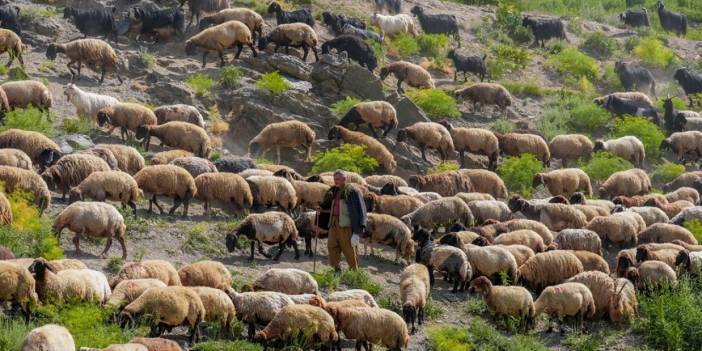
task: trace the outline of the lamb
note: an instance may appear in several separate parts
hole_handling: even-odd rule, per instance
[[[572,195],[574,192],[581,191],[588,195],[592,195],[592,189],[589,176],[579,168],[566,168],[543,173],[537,173],[534,178],[533,185],[535,187],[541,184],[544,184],[552,196],[561,195],[568,197]]]
[[[514,286],[494,286],[487,277],[481,276],[471,282],[470,288],[481,295],[491,313],[495,314],[504,318],[515,317],[524,325],[525,329],[529,328],[534,322],[535,309],[533,299],[529,291],[522,287]]]
[[[233,303],[229,296],[225,292],[221,290],[203,286],[198,286],[196,287],[190,287],[200,298],[205,309],[205,314],[203,320],[210,323],[221,322],[221,327],[226,336],[231,336],[231,333],[236,314],[235,308]]]
[[[685,131],[683,132],[677,132],[673,133],[661,142],[660,147],[661,150],[669,149],[677,155],[678,161],[684,165],[686,162],[686,156],[691,154],[693,162],[697,161],[702,154],[702,143],[697,141],[702,137],[702,132],[698,131]]]
[[[32,329],[26,336],[21,346],[21,351],[51,351],[74,350],[76,349],[75,343],[73,338],[69,331],[65,327],[54,324],[47,324],[40,327]]]
[[[159,280],[168,286],[174,285],[177,286],[182,285],[177,271],[170,262],[162,260],[145,260],[125,263],[117,274],[110,283],[110,287],[114,287],[124,280],[143,279],[151,278]]]
[[[357,349],[360,349],[361,345],[366,345],[366,349],[371,350],[373,344],[379,344],[392,351],[398,351],[402,349],[406,349],[410,338],[405,321],[396,313],[392,311],[384,309],[358,308],[341,308],[331,307],[329,311],[339,330],[343,332],[346,338],[355,339]],[[340,350],[340,341],[338,341],[336,347]],[[371,344],[370,348],[367,343]]]
[[[30,80],[21,80],[17,81],[10,81],[2,84],[0,87],[4,92],[7,97],[10,108],[26,108],[31,105],[40,109],[40,110],[47,111],[52,107],[53,101],[51,92],[44,84],[38,81]]]
[[[531,153],[547,167],[550,163],[550,159],[551,157],[549,148],[544,139],[538,135],[517,133],[507,133],[505,134],[495,133],[495,135],[498,139],[501,153],[511,156],[519,156],[525,153]]]
[[[10,59],[6,65],[6,67],[10,67],[12,64],[15,58],[17,58],[23,68],[24,66],[23,57],[22,59],[23,46],[22,42],[18,34],[13,31],[8,29],[0,28],[0,54],[7,52]]]
[[[400,94],[405,92],[401,85],[405,81],[410,87],[419,88],[426,88],[431,89],[435,88],[431,75],[427,70],[420,66],[406,61],[397,61],[390,63],[381,68],[380,75],[381,82],[383,81],[392,73],[397,80],[397,90]]]
[[[644,194],[650,192],[651,188],[651,183],[647,173],[640,169],[630,169],[630,170],[615,172],[602,184],[598,190],[600,197],[621,195],[630,196]]]
[[[543,242],[543,239],[534,231],[526,229],[500,234],[493,240],[493,244],[498,245],[523,245],[529,247],[536,253],[545,251],[546,247]]]
[[[694,207],[694,204],[686,200],[679,200],[672,203],[664,203],[656,199],[649,199],[643,206],[655,207],[659,208],[664,211],[669,218],[671,218],[675,216],[679,213],[686,208]]]
[[[143,279],[130,279],[122,280],[112,288],[112,293],[109,299],[106,303],[107,306],[116,306],[120,308],[132,302],[147,290],[151,288],[160,288],[168,286],[163,282],[161,280],[149,278],[145,278]]]
[[[478,103],[482,106],[487,105],[498,105],[503,112],[508,107],[512,105],[512,97],[507,89],[498,83],[491,83],[481,82],[455,91],[454,94],[456,97],[468,99],[473,105],[473,110],[477,111]]]
[[[311,161],[311,156],[312,144],[315,140],[316,134],[307,124],[299,121],[293,120],[289,121],[274,123],[268,125],[259,132],[249,143],[249,153],[254,154],[263,154],[270,148],[275,146],[277,154],[277,162],[281,163],[280,150],[281,147],[287,147],[292,148],[303,147],[306,151],[306,156],[305,161]]]
[[[456,171],[447,171],[445,172],[427,175],[414,175],[410,177],[408,182],[410,186],[421,192],[435,192],[442,196],[453,196],[458,193],[463,192],[470,192],[474,190],[469,178]]]
[[[213,261],[199,261],[187,265],[179,270],[178,273],[180,280],[183,286],[206,286],[222,290],[226,292],[231,289],[232,281],[231,273],[222,263]]]
[[[336,53],[346,52],[348,60],[353,60],[359,63],[359,65],[366,67],[372,73],[377,66],[377,61],[373,49],[370,44],[363,39],[355,35],[349,34],[343,34],[335,38],[327,41],[321,47],[323,54],[329,54],[333,48],[338,52]]]
[[[313,28],[315,23],[314,19],[309,9],[306,8],[304,9],[288,12],[283,10],[281,6],[277,2],[273,1],[269,6],[267,10],[268,13],[275,13],[276,15],[277,25],[285,24],[302,23],[307,25]]]
[[[480,128],[465,128],[461,127],[455,128],[446,120],[439,122],[450,132],[455,148],[459,153],[461,167],[465,167],[465,152],[475,153],[480,155],[487,156],[489,161],[488,168],[494,171],[499,154],[499,142],[497,138],[491,131]]]
[[[76,107],[76,114],[80,116],[87,116],[93,120],[97,120],[97,114],[100,109],[120,103],[118,100],[110,96],[87,92],[82,90],[72,83],[70,83],[65,86],[64,93],[69,101]]]
[[[295,260],[299,259],[299,253],[297,245],[298,233],[293,219],[288,215],[282,212],[267,212],[262,214],[250,214],[243,220],[233,232],[228,234],[226,238],[226,245],[229,252],[233,252],[236,249],[241,249],[239,242],[239,236],[243,235],[248,238],[251,244],[251,252],[249,260],[253,260],[254,256],[254,247],[257,243],[259,253],[268,258],[272,257],[263,251],[262,243],[273,244],[278,243],[278,251],[273,260],[278,261],[286,246],[292,246],[295,251]]]
[[[352,131],[340,125],[335,125],[329,132],[328,139],[332,140],[339,139],[343,140],[345,143],[354,144],[365,146],[365,152],[370,156],[376,159],[388,173],[394,173],[396,169],[397,164],[392,153],[381,143],[377,140],[360,132]]]
[[[140,126],[147,125],[156,125],[157,119],[153,112],[148,108],[142,105],[133,103],[120,103],[100,109],[97,114],[98,125],[101,127],[106,124],[111,125],[111,129],[107,132],[110,134],[118,127],[120,128],[122,141],[126,141],[130,131],[136,131]]]
[[[475,223],[481,224],[490,220],[494,220],[502,222],[511,219],[512,213],[506,204],[500,201],[492,200],[481,200],[468,203],[468,206],[475,218]]]
[[[700,200],[699,192],[695,189],[690,187],[682,187],[666,194],[665,193],[665,197],[668,202],[674,202],[680,200],[685,200],[690,202],[694,204],[699,204]]]
[[[251,176],[246,179],[252,194],[254,207],[267,206],[272,206],[277,205],[280,210],[290,212],[296,207],[298,200],[295,189],[288,180],[280,177],[272,176]]]
[[[513,283],[517,281],[518,277],[518,268],[515,257],[506,248],[499,246],[479,246],[472,244],[467,244],[462,247],[476,276],[481,275],[489,278],[500,279],[502,273]]]
[[[54,165],[48,168],[42,173],[42,177],[47,184],[55,186],[62,194],[62,199],[65,199],[67,194],[71,188],[77,186],[93,172],[106,171],[111,171],[110,167],[102,158],[88,154],[80,154],[75,154],[67,155],[58,160]]]
[[[260,38],[262,35],[262,30],[264,23],[263,17],[251,9],[243,8],[227,8],[216,13],[202,18],[199,23],[199,29],[201,31],[211,26],[234,20],[240,21],[246,25],[254,36],[257,34]]]
[[[399,131],[397,137],[397,142],[403,142],[410,138],[416,142],[420,148],[422,159],[427,162],[425,149],[430,148],[438,151],[442,160],[446,160],[454,156],[455,150],[451,135],[447,129],[441,124],[433,122],[418,122],[410,126],[404,128]]]
[[[651,72],[642,66],[632,63],[620,61],[616,61],[614,69],[619,77],[622,84],[627,91],[630,91],[643,88],[648,87],[652,96],[656,96],[655,89],[656,85],[655,80]]]
[[[144,148],[148,151],[150,143],[151,137],[154,136],[160,140],[162,144],[192,152],[195,156],[208,158],[212,150],[212,146],[210,138],[205,130],[195,125],[185,122],[173,121],[160,125],[146,124],[136,127],[136,139],[144,139]]]
[[[14,167],[29,170],[33,170],[33,166],[31,158],[23,151],[18,149],[12,148],[4,148],[0,150],[0,165]]]
[[[72,204],[67,207],[59,213],[55,220],[52,228],[57,237],[60,238],[61,231],[65,228],[67,228],[75,233],[73,240],[76,250],[76,254],[80,255],[79,241],[81,235],[86,235],[96,237],[105,237],[107,240],[105,248],[99,258],[106,258],[109,249],[112,243],[112,239],[116,237],[122,248],[122,259],[126,259],[127,255],[126,245],[124,241],[124,236],[126,229],[122,215],[111,205],[100,202],[84,202],[80,201]]]
[[[251,341],[254,337],[256,323],[261,323],[268,324],[283,308],[295,304],[288,295],[281,293],[268,291],[250,292],[238,293],[231,288],[228,293],[234,304],[238,319],[248,325],[248,337]]]
[[[508,198],[508,192],[504,182],[497,174],[491,171],[479,169],[461,169],[457,172],[464,177],[468,177],[476,192],[488,194],[495,198],[504,199]]]
[[[405,322],[411,324],[411,329],[410,334],[414,334],[416,330],[415,327],[415,319],[421,327],[424,321],[424,308],[430,295],[430,281],[428,268],[421,264],[415,263],[406,267],[402,272],[400,278],[400,301],[402,305],[402,311]]]
[[[205,129],[205,123],[203,118],[199,111],[194,106],[183,104],[175,104],[173,105],[166,105],[158,107],[153,111],[157,119],[157,124],[163,124],[172,121],[179,121],[191,123],[201,128]]]
[[[425,13],[422,7],[417,5],[412,8],[410,12],[416,17],[417,17],[424,32],[431,34],[444,34],[450,37],[452,36],[460,48],[461,44],[458,25],[455,15],[445,14],[438,14],[430,15]]]
[[[90,67],[100,67],[101,73],[99,84],[103,83],[105,75],[108,70],[114,72],[121,85],[123,81],[119,73],[128,70],[128,63],[117,55],[113,48],[107,43],[98,39],[79,39],[63,44],[50,44],[47,49],[46,53],[46,57],[52,61],[56,59],[58,53],[64,53],[69,59],[67,66],[71,75],[71,79],[80,79],[80,71],[83,64]],[[77,72],[73,72],[73,65],[78,64]]]
[[[561,159],[563,167],[566,167],[569,161],[576,160],[589,157],[593,151],[594,147],[594,143],[586,136],[581,134],[564,134],[555,136],[549,143],[549,148],[552,159]]]
[[[287,54],[289,54],[289,47],[302,47],[303,51],[303,56],[302,60],[306,61],[310,48],[315,56],[315,60],[319,61],[317,50],[318,37],[312,27],[303,23],[292,23],[288,24],[279,24],[266,36],[259,37],[258,50],[265,50],[269,43],[275,43],[274,53],[278,51],[279,46],[284,46]]]
[[[525,282],[529,286],[535,289],[542,289],[547,286],[558,284],[575,275],[584,271],[583,265],[576,255],[567,251],[558,250],[554,251],[549,251],[537,254],[519,267],[519,280]]]
[[[608,313],[616,293],[615,280],[605,273],[597,271],[588,271],[579,274],[567,280],[570,283],[580,283],[586,286],[592,293],[596,309],[596,314],[603,314]]]
[[[145,160],[137,150],[132,147],[118,144],[97,144],[96,147],[103,148],[110,150],[116,158],[118,166],[118,169],[131,175],[135,174],[140,170],[145,167]]]
[[[389,15],[385,15],[374,13],[370,19],[371,24],[376,25],[380,28],[382,37],[388,36],[393,37],[401,33],[405,33],[416,37],[419,33],[413,18],[409,15],[405,14]]]
[[[229,2],[224,0],[208,0],[204,1],[200,0],[179,0],[181,7],[187,2],[190,13],[190,19],[186,29],[190,27],[193,23],[193,17],[196,23],[200,22],[202,14],[207,13],[212,13],[229,8]]]
[[[555,238],[553,244],[555,244],[558,249],[567,250],[580,250],[589,251],[602,256],[602,243],[598,234],[592,230],[584,229],[564,229],[558,233]]]
[[[194,180],[197,189],[196,198],[204,202],[204,206],[205,214],[209,214],[210,206],[210,202],[217,202],[234,206],[237,212],[247,214],[253,203],[253,196],[247,182],[240,176],[236,174],[225,172],[220,173],[204,173],[198,176]]]
[[[307,335],[314,340],[319,342],[327,347],[331,347],[338,338],[333,318],[321,308],[309,305],[294,305],[284,307],[268,324],[264,329],[256,333],[255,340],[265,342],[275,339],[279,339],[282,341],[287,341],[300,335]]]
[[[174,200],[173,206],[168,213],[172,215],[182,203],[184,206],[183,216],[186,217],[191,199],[196,195],[197,189],[193,178],[185,169],[172,165],[154,165],[145,167],[134,175],[134,179],[137,183],[139,187],[144,193],[148,193],[152,195],[149,201],[149,208],[148,213],[152,213],[152,206],[155,205],[163,215],[164,211],[157,201],[157,196],[173,196]]]
[[[34,278],[27,269],[13,263],[0,260],[0,278],[3,282],[3,286],[0,290],[0,301],[5,302],[9,301],[16,305],[19,305],[25,317],[25,320],[28,322],[31,316],[31,308],[38,303],[38,297],[35,291],[36,282]]]
[[[131,207],[136,217],[136,201],[143,195],[136,182],[129,174],[119,171],[100,171],[92,173],[77,186],[70,189],[70,198],[71,202],[79,200],[83,201],[86,197],[98,201],[103,201],[107,199],[121,202],[123,207],[127,206]]]
[[[351,124],[359,126],[363,123],[367,123],[369,129],[375,138],[379,138],[375,129],[376,128],[383,130],[383,137],[386,137],[391,130],[397,127],[398,122],[396,110],[392,105],[384,101],[373,101],[369,102],[362,102],[354,105],[338,124],[347,128]]]
[[[94,270],[86,269],[68,269],[57,272],[52,271],[52,268],[44,258],[37,258],[29,268],[29,272],[33,273],[36,280],[36,291],[39,299],[42,303],[46,303],[50,301],[62,302],[75,301],[83,301],[85,302],[96,301],[102,304],[108,300],[111,294],[111,290],[106,278],[103,273]]]
[[[399,261],[400,255],[409,263],[412,254],[415,253],[415,244],[411,237],[411,230],[399,219],[390,215],[382,214],[369,213],[365,232],[362,234],[366,255],[368,252],[368,247],[373,255],[373,243],[378,242],[395,247],[395,264]]]
[[[660,0],[656,2],[655,6],[657,10],[661,25],[665,31],[674,32],[678,36],[683,37],[686,35],[687,31],[688,22],[686,14],[669,11],[665,8],[663,3]]]
[[[637,240],[637,234],[639,231],[639,227],[631,217],[621,216],[624,212],[608,216],[602,216],[596,217],[590,221],[584,229],[590,230],[597,233],[602,241],[607,242],[636,244]],[[639,215],[632,212],[631,214],[637,215],[642,220]]]
[[[536,206],[519,197],[515,197],[509,200],[509,207],[513,213],[522,212],[527,218],[537,220],[547,226],[550,230],[557,231],[569,228],[577,229],[582,228],[587,224],[585,215],[576,209],[568,205],[551,203]]]
[[[645,94],[640,92],[617,92],[599,97],[594,99],[593,102],[599,106],[604,107],[609,99],[610,96],[614,96],[623,102],[627,102],[638,107],[646,109],[654,109],[655,105],[651,99]]]
[[[580,324],[580,328],[583,328],[583,320],[592,318],[596,312],[596,307],[593,295],[586,285],[576,282],[570,282],[548,287],[546,287],[534,303],[536,317],[542,313],[546,313],[553,317],[560,319],[571,316],[576,318]],[[553,329],[549,322],[549,331]],[[561,325],[561,332],[563,330]]]
[[[136,299],[125,307],[120,314],[121,325],[125,326],[127,321],[133,321],[134,317],[140,314],[148,314],[153,316],[157,316],[157,320],[152,323],[150,337],[159,336],[167,329],[183,325],[189,327],[190,331],[190,342],[193,343],[199,338],[199,331],[198,329],[200,322],[204,320],[206,311],[202,301],[196,292],[190,288],[175,286],[169,286],[160,288],[152,288],[147,290]]]
[[[245,24],[239,21],[233,20],[208,28],[193,36],[186,41],[185,51],[187,55],[195,55],[197,46],[204,50],[203,56],[202,68],[206,67],[206,58],[211,50],[218,52],[220,59],[220,67],[226,64],[224,58],[223,51],[236,45],[237,49],[234,59],[240,58],[239,57],[244,45],[248,46],[251,50],[254,57],[258,56],[257,55],[251,32]]]
[[[626,278],[630,280],[638,289],[649,289],[673,287],[677,286],[677,277],[675,271],[670,266],[663,262],[659,261],[647,261],[642,263],[637,267],[629,267],[626,271]]]
[[[384,175],[371,175],[364,178],[366,184],[371,186],[382,187],[389,183],[390,183],[398,187],[404,187],[408,186],[407,182],[402,178],[398,176],[386,174]]]
[[[655,223],[638,234],[638,240],[642,243],[664,243],[671,242],[675,240],[679,240],[688,244],[697,245],[697,241],[690,231],[683,227],[674,224],[662,223]]]
[[[460,198],[454,197],[447,197],[440,199],[431,201],[423,205],[412,212],[402,217],[402,221],[410,228],[417,226],[423,228],[432,228],[436,225],[449,225],[456,222],[466,225],[470,225],[474,222],[474,218],[468,207]]]
[[[4,185],[4,190],[7,195],[15,190],[18,190],[32,194],[33,198],[33,204],[37,206],[41,216],[45,209],[49,207],[51,203],[51,194],[45,181],[37,174],[30,170],[26,170],[9,166],[0,166],[0,180]]]

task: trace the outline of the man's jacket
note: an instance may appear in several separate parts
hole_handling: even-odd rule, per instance
[[[367,219],[367,211],[362,197],[359,191],[347,183],[341,190],[335,186],[331,187],[325,195],[321,205],[321,209],[331,211],[332,205],[338,191],[341,191],[340,198],[340,202],[339,227],[351,227],[353,233],[362,234],[366,225]],[[327,227],[331,225],[331,215],[328,220]],[[320,226],[325,226],[321,222]]]

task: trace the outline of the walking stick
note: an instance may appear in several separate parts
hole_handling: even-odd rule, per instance
[[[317,250],[318,245],[319,231],[319,222],[320,210],[318,209],[316,210],[315,219],[315,229],[314,227],[315,235],[314,249],[313,256],[313,273],[316,273]]]

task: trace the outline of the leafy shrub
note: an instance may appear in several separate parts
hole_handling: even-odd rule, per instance
[[[527,43],[533,41],[533,33],[527,28],[522,26],[522,14],[515,6],[504,2],[500,2],[497,8],[495,22],[496,26],[507,33],[516,43]]]
[[[672,50],[666,47],[661,40],[654,37],[647,37],[640,40],[640,42],[634,47],[633,52],[634,56],[641,60],[644,64],[655,67],[662,68],[672,67],[673,66],[679,64],[680,61]]]
[[[532,154],[527,153],[519,156],[511,157],[506,158],[497,168],[497,172],[504,181],[510,191],[517,192],[526,197],[530,195],[533,189],[532,186],[533,177],[544,169],[543,164]]]
[[[635,167],[630,162],[614,155],[609,152],[597,152],[592,155],[590,160],[586,162],[582,160],[579,161],[579,167],[588,174],[592,181],[601,181],[606,179],[613,173],[630,169]]]
[[[378,161],[365,153],[365,145],[344,144],[340,146],[323,152],[317,152],[313,157],[314,164],[310,173],[317,174],[338,169],[343,169],[361,174],[373,171],[378,167]]]
[[[609,122],[611,118],[608,112],[589,101],[581,101],[576,102],[570,111],[569,125],[573,131],[592,134],[605,128],[605,125]],[[579,101],[577,99],[573,99],[570,101]]]
[[[576,96],[566,98],[560,97],[550,99],[548,106],[543,112],[541,117],[536,123],[537,129],[543,133],[545,137],[549,140],[556,135],[568,133],[581,133],[592,134],[603,130],[612,117],[603,109],[595,105],[592,101]]]
[[[446,55],[447,50],[449,46],[449,39],[447,35],[443,34],[428,34],[422,33],[417,38],[417,43],[419,46],[422,53],[428,57],[437,58],[441,57]]]
[[[684,222],[682,226],[689,230],[698,241],[702,241],[702,222],[701,222],[697,219],[693,219]]]
[[[614,70],[614,66],[610,64],[606,65],[605,66],[603,74],[603,81],[608,85],[611,90],[616,91],[623,91],[623,86],[620,79],[618,75]]]
[[[536,123],[536,127],[544,136],[546,140],[550,140],[557,135],[569,133],[569,116],[558,109],[545,109],[540,118]]]
[[[570,84],[575,84],[579,81],[581,77],[585,77],[590,81],[597,81],[599,74],[599,68],[596,60],[589,56],[574,48],[570,47],[565,49],[561,52],[551,57],[545,61],[544,65],[548,68],[557,72],[563,76],[565,81]]]
[[[429,342],[433,350],[442,351],[488,350],[516,351],[521,350],[540,351],[549,349],[539,342],[536,338],[522,335],[517,335],[511,338],[503,335],[493,327],[483,320],[479,319],[474,319],[467,328],[463,328],[445,325],[428,328]]]
[[[428,172],[428,174],[433,174],[440,173],[448,171],[455,171],[459,169],[461,169],[460,168],[459,164],[453,161],[441,161],[440,163],[431,168]]]
[[[221,85],[227,88],[237,88],[240,84],[243,77],[243,72],[240,67],[231,65],[226,66],[221,68],[219,72],[219,76],[220,76],[219,80]]]
[[[685,167],[682,165],[671,163],[665,163],[656,167],[651,174],[651,180],[656,184],[662,184],[667,183],[671,181],[677,177],[685,172]]]
[[[583,43],[581,47],[585,50],[595,55],[600,57],[607,58],[611,57],[615,51],[618,44],[615,39],[608,36],[604,33],[600,31],[596,31],[589,35]]]
[[[346,96],[345,100],[340,100],[332,104],[330,108],[338,118],[342,118],[344,116],[350,111],[352,107],[359,103],[363,101],[355,97],[350,96]]]
[[[686,110],[688,107],[688,103],[678,97],[672,97],[673,108],[677,110]],[[656,108],[663,112],[664,110],[663,103],[664,105],[664,99],[665,98],[661,97],[656,100],[655,104]]]
[[[46,216],[40,217],[38,209],[33,206],[33,195],[16,191],[11,193],[7,196],[11,206],[13,217],[13,224],[0,226],[0,245],[8,247],[17,257],[43,257],[49,260],[54,259],[62,258],[63,254],[61,249],[58,245],[58,241],[52,231],[52,220]]]
[[[13,81],[26,80],[31,79],[30,77],[24,69],[20,67],[16,66],[17,67],[13,67],[8,70],[8,80]],[[47,82],[42,82],[46,85],[48,85]]]
[[[6,113],[4,118],[0,127],[0,131],[4,131],[10,129],[20,129],[30,131],[34,131],[42,133],[47,136],[53,136],[55,132],[48,113],[43,112],[37,108],[31,106],[24,109],[19,108]]]
[[[456,118],[461,116],[461,114],[456,103],[455,99],[441,90],[437,89],[423,89],[406,92],[406,94],[410,99],[426,113],[429,118],[437,120],[443,118]]]
[[[644,145],[646,153],[646,157],[650,159],[657,157],[660,153],[659,147],[665,136],[658,126],[643,117],[627,117],[616,120],[614,129],[611,136],[616,138],[624,136],[636,136]]]
[[[404,58],[419,54],[421,48],[419,44],[416,39],[412,36],[406,33],[400,33],[392,38],[390,42],[389,49],[390,52],[399,57]]]
[[[94,136],[96,132],[91,119],[87,116],[79,116],[76,118],[67,118],[63,120],[63,132],[70,134],[72,133],[83,134],[90,136]]]
[[[516,129],[516,127],[514,123],[508,120],[504,119],[497,119],[493,124],[491,128],[494,131],[500,133],[508,133]]]
[[[500,79],[504,74],[517,72],[527,67],[531,60],[528,51],[514,46],[501,44],[497,44],[490,47],[492,55],[488,58],[486,63],[489,76],[493,79]]]
[[[190,76],[185,82],[195,93],[199,97],[207,96],[210,94],[210,90],[214,84],[214,80],[208,75],[203,73],[197,73]]]
[[[256,81],[256,85],[259,89],[263,89],[268,91],[274,94],[278,94],[282,93],[286,91],[290,88],[290,85],[277,71],[263,74],[260,79]]]

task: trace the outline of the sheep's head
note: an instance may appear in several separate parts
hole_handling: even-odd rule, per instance
[[[534,20],[533,20],[527,16],[524,16],[522,22],[522,26],[526,27],[527,26],[532,25],[534,22]]]
[[[197,45],[189,39],[189,40],[186,41],[185,51],[186,55],[191,56],[195,55],[197,52]]]
[[[635,267],[630,267],[626,269],[625,273],[625,277],[635,285],[639,282],[640,278],[639,272],[637,268]]]
[[[387,183],[381,188],[380,193],[382,195],[391,195],[395,196],[397,195],[401,195],[401,193],[399,189],[396,184],[391,183]]]
[[[148,138],[150,135],[150,129],[148,125],[142,125],[138,127],[135,133],[135,138],[141,140],[141,139]]]
[[[74,8],[70,7],[65,7],[63,13],[63,18],[66,19],[70,18],[73,14],[75,12]]]
[[[671,142],[670,143],[670,138],[665,138],[667,139],[662,140],[659,147],[660,150],[664,150],[668,149],[672,151],[673,150],[673,146]]]
[[[412,240],[413,240],[420,243],[430,241],[431,239],[431,233],[424,229],[416,228],[413,232]]]
[[[82,201],[83,199],[82,191],[78,187],[74,187],[70,189],[69,196],[69,203],[73,203],[77,201]]]
[[[515,195],[508,200],[508,205],[509,209],[513,212],[517,212],[522,210],[527,204],[527,201],[521,198],[519,195]]]
[[[267,48],[268,44],[270,41],[270,37],[268,36],[261,36],[260,38],[259,36],[258,46],[258,50],[264,50]]]
[[[293,175],[289,170],[285,169],[281,169],[273,173],[274,176],[281,177],[286,179],[289,181],[295,180]]]
[[[408,139],[408,133],[406,129],[400,129],[402,130],[398,131],[397,137],[396,139],[397,143],[404,142]]]
[[[664,9],[664,3],[663,5],[662,1],[658,0],[655,5],[656,9],[659,10]]]
[[[403,304],[402,309],[403,317],[406,323],[412,323],[416,316],[417,310],[416,306],[408,302],[407,302]]]
[[[594,144],[593,152],[595,152],[605,150],[605,142],[602,140],[596,140]]]
[[[566,198],[562,195],[555,195],[557,196],[553,196],[548,202],[548,203],[557,204],[564,204],[568,205],[570,204],[567,198]]]
[[[598,194],[600,198],[604,198],[603,199],[608,197],[608,193],[607,189],[603,186],[600,186],[598,189]]]
[[[650,198],[644,202],[643,205],[643,206],[648,207],[659,207],[659,204],[657,199],[655,198]]]
[[[488,278],[484,276],[480,276],[472,281],[470,285],[470,291],[476,292],[485,297],[489,294],[492,288],[492,284]]]
[[[544,184],[544,177],[542,173],[537,173],[534,177],[532,182],[532,186],[535,188],[542,184]]]
[[[625,63],[623,61],[619,60],[620,61],[616,61],[614,67],[615,72],[619,72],[621,69],[625,68]]]
[[[410,12],[414,15],[417,16],[422,15],[424,12],[423,8],[417,5],[415,5],[411,10]]]
[[[585,204],[586,202],[586,200],[584,194],[580,192],[575,192],[577,193],[573,193],[569,199],[569,202],[572,204]]]
[[[271,2],[268,7],[267,10],[268,13],[277,13],[281,11],[282,11],[282,9],[280,5],[277,2],[273,1],[275,2]]]
[[[651,252],[650,248],[646,245],[640,245],[636,250],[636,259],[638,262],[642,262],[650,259]]]
[[[335,16],[330,13],[331,12],[325,11],[323,12],[322,13],[323,23],[326,25],[330,25],[335,24],[334,18]]]
[[[471,244],[478,246],[484,247],[490,245],[490,241],[485,237],[481,236],[479,236],[472,241]]]
[[[439,244],[443,245],[447,245],[459,248],[461,248],[463,244],[461,240],[456,233],[451,233],[444,235],[440,238],[439,239]]]
[[[634,266],[633,258],[627,253],[622,253],[618,255],[617,262],[616,270],[619,275],[623,277],[627,269]]]
[[[690,75],[689,71],[685,68],[680,68],[678,69],[677,69],[673,76],[674,78],[675,79],[680,82],[681,81],[689,79]]]
[[[679,113],[674,116],[674,118],[671,132],[672,131],[681,131],[683,130],[686,123],[687,123],[687,119],[685,115],[681,113]]]
[[[67,101],[72,102],[72,98],[76,95],[76,88],[74,84],[70,83],[66,85],[66,86],[64,89],[64,94],[66,97]]]
[[[59,158],[60,160],[61,155],[55,150],[47,148],[47,149],[42,150],[38,157],[37,158],[38,163],[43,167],[49,167],[55,163]]]
[[[61,178],[59,174],[54,167],[50,167],[45,170],[41,175],[43,180],[46,182],[49,189],[55,189],[57,185],[61,183]]]
[[[29,272],[35,275],[40,279],[42,278],[47,270],[56,273],[55,268],[51,266],[47,260],[43,258],[37,258],[28,268]]]
[[[50,60],[52,60],[52,61],[56,59],[58,51],[57,46],[54,44],[50,44],[47,49],[46,53],[46,57]]]
[[[469,229],[464,225],[460,223],[455,223],[447,230],[450,232],[452,232],[465,231]]]
[[[688,270],[690,269],[691,261],[690,257],[689,252],[688,250],[681,250],[676,257],[675,262],[675,266],[680,266],[681,264],[683,269]]]
[[[120,328],[124,329],[125,328],[130,328],[134,327],[135,323],[133,316],[128,312],[126,311],[122,311],[119,315],[119,322]]]
[[[209,16],[201,19],[199,23],[199,30],[201,31],[210,27],[214,25],[215,24],[214,20],[210,17]]]
[[[330,130],[328,134],[328,140],[337,140],[341,138],[340,127],[338,126],[333,126]]]
[[[108,113],[105,109],[101,109],[103,110],[98,111],[97,116],[98,125],[101,127],[105,125],[106,124],[111,124],[111,119]]]
[[[382,68],[381,69],[379,75],[381,79],[381,81],[384,81],[390,73],[390,69],[388,67],[384,67]]]
[[[439,123],[443,126],[449,131],[451,131],[453,128],[451,124],[448,120],[444,119],[439,122]]]

